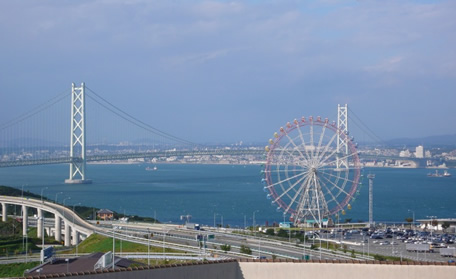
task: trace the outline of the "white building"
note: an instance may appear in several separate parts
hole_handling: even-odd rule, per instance
[[[415,153],[415,157],[418,158],[424,158],[424,147],[421,145],[420,145],[416,147]]]

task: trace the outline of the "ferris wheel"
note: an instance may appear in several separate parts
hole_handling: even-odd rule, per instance
[[[295,119],[292,123],[287,123],[285,127],[281,127],[279,132],[274,134],[274,138],[269,140],[269,145],[266,146],[267,160],[265,165],[263,182],[267,198],[271,200],[272,205],[277,206],[277,210],[290,215],[290,221],[297,225],[306,221],[313,221],[321,227],[325,219],[340,213],[345,214],[345,209],[351,209],[351,203],[355,198],[360,177],[360,164],[356,145],[350,137],[334,123],[329,123],[328,119],[302,117],[300,120]]]

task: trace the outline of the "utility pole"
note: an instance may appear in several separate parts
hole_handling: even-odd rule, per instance
[[[373,219],[373,181],[375,177],[375,175],[373,174],[368,174],[369,184],[369,226],[372,227],[373,227],[374,224]]]

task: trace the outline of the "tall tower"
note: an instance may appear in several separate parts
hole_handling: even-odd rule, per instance
[[[368,174],[369,184],[369,226],[372,227],[374,226],[373,217],[373,181],[375,177],[375,175],[373,174]]]
[[[344,107],[338,104],[338,113],[337,126],[339,130],[337,137],[337,153],[336,168],[339,169],[343,168],[348,168],[348,161],[346,157],[348,153],[348,148],[347,137],[340,137],[340,132],[344,133],[348,135],[348,107],[346,103]]]
[[[70,158],[71,158],[69,179],[64,180],[66,184],[90,184],[92,181],[85,178],[86,161],[85,126],[85,85],[83,82],[80,87],[75,87],[75,83],[72,83],[71,112],[71,129],[70,152]]]

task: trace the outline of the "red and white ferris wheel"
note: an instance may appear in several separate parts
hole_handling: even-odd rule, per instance
[[[327,119],[309,117],[309,119],[303,118],[288,123],[277,132],[266,147],[267,161],[265,165],[263,182],[267,197],[278,210],[283,211],[283,215],[290,214],[290,220],[297,224],[313,220],[320,227],[328,217],[341,213],[345,215],[345,209],[351,209],[351,203],[355,198],[360,177],[361,166],[356,145],[348,135],[334,123],[330,123]]]

